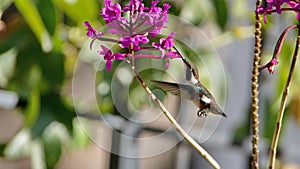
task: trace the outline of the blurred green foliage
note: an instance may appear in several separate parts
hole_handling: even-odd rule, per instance
[[[42,134],[47,135],[46,128],[54,122],[58,122],[66,128],[74,140],[82,140],[76,143],[81,144],[86,141],[87,136],[78,129],[74,130],[74,125],[73,120],[76,114],[72,104],[67,100],[72,100],[69,95],[64,95],[63,92],[71,79],[75,63],[77,59],[77,55],[85,40],[85,29],[81,22],[88,20],[96,22],[101,5],[98,1],[89,1],[81,0],[73,1],[51,0],[17,0],[13,1],[7,0],[0,1],[0,15],[1,19],[0,34],[0,88],[17,92],[19,98],[18,109],[24,114],[24,128],[30,129],[30,136],[32,140],[41,140],[40,144],[44,146],[45,162],[48,168],[53,168],[60,157],[62,144],[67,144],[65,139],[57,136],[45,136],[41,139]],[[4,144],[1,148],[1,155],[7,155],[12,146],[16,147],[15,142],[13,140],[8,144]],[[79,36],[71,33],[75,29],[79,29]],[[75,124],[76,128],[80,124]],[[17,135],[22,135],[22,131]]]
[[[76,146],[84,146],[90,141],[75,119],[76,115],[70,94],[64,91],[71,82],[75,65],[80,53],[87,53],[85,43],[88,39],[85,35],[85,28],[82,24],[83,21],[90,21],[93,26],[101,30],[104,21],[98,16],[104,1],[92,0],[0,0],[0,88],[17,92],[20,99],[18,108],[24,115],[24,128],[29,129],[32,139],[41,142],[47,168],[54,168],[61,155],[63,146],[70,146],[70,142]],[[214,46],[219,47],[231,42],[235,38],[246,38],[252,35],[252,29],[247,28],[243,29],[227,23],[230,17],[242,22],[253,19],[249,17],[250,13],[245,10],[248,5],[246,1],[234,0],[230,11],[226,0],[203,0],[199,1],[189,0],[183,1],[166,1],[172,5],[169,14],[186,19],[198,27],[209,25],[213,25],[215,30],[210,30],[216,34],[220,33],[220,37],[215,38],[212,42]],[[282,53],[285,58],[280,60],[276,72],[280,72],[277,77],[276,85],[277,89],[272,95],[261,98],[266,105],[266,109],[262,111],[264,118],[263,134],[265,138],[270,139],[272,134],[282,91],[286,79],[290,61],[288,58],[293,50],[293,43],[285,43]],[[96,68],[97,99],[99,108],[102,113],[118,113],[113,101],[110,87],[115,71],[131,72],[128,65],[122,66],[120,61],[115,61],[110,72],[105,71],[103,63]],[[130,101],[123,106],[127,113],[126,117],[130,117],[133,113],[149,106],[149,98],[135,79],[127,85],[118,76],[115,84],[119,97]],[[140,65],[150,65],[151,69],[142,70],[140,74],[151,85],[150,80],[155,79],[170,78],[168,72],[181,70],[175,67],[181,63],[174,63],[166,72],[161,69],[166,64],[156,60],[137,60],[137,69],[141,69]],[[177,43],[185,56],[197,65],[201,65],[202,60],[208,61],[210,51],[205,48],[199,50],[196,54],[183,44]],[[233,140],[235,144],[241,144],[249,135],[250,116],[246,117],[237,128]],[[0,156],[8,156],[15,139],[24,133],[23,129],[8,143],[0,145]],[[266,34],[272,27],[272,17],[267,16],[269,24],[263,26]],[[92,65],[95,59],[88,53],[84,59]],[[271,54],[266,48],[262,62],[266,62]],[[196,56],[200,52],[204,58],[200,61]],[[201,80],[206,81],[205,75],[201,74]],[[55,133],[58,121],[59,133]],[[157,93],[160,98],[165,97],[161,93]],[[146,5],[150,5],[151,1],[145,1]],[[295,85],[300,84],[297,77]],[[151,86],[155,93],[156,86]],[[299,92],[295,86],[292,90]],[[199,71],[204,72],[202,65]],[[176,25],[169,28],[177,29]],[[124,4],[129,1],[120,1]],[[226,43],[227,38],[232,40]],[[272,44],[276,42],[263,42]],[[129,93],[125,90],[129,87]]]

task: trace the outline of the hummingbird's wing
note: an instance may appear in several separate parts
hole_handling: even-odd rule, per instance
[[[181,57],[186,67],[186,80],[190,82],[192,82],[192,84],[198,84],[196,83],[200,82],[199,77],[199,73],[198,69],[181,54],[178,49],[175,46],[173,47]]]
[[[200,83],[198,85],[194,86],[185,84],[181,84],[169,82],[157,81],[151,81],[154,83],[159,87],[160,87],[164,90],[173,94],[180,97],[191,100],[199,107],[198,116],[200,116],[204,113],[206,113],[205,109],[209,109],[211,113],[222,115],[227,118],[227,115],[220,109],[215,100],[208,90]]]
[[[185,99],[189,99],[189,100],[193,99],[196,93],[195,88],[193,86],[185,84],[181,84],[169,82],[157,81],[153,80],[152,82],[156,84],[156,85],[164,90],[173,94],[174,95],[185,98]]]

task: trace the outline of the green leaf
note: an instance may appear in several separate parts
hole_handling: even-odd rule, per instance
[[[210,0],[202,0],[201,3],[195,3],[195,1],[193,0],[185,0],[180,12],[180,17],[182,17],[195,25],[197,25],[201,23],[204,19],[210,19],[209,14],[211,10]],[[176,27],[175,28],[176,30]]]
[[[43,78],[51,85],[60,85],[62,84],[65,77],[64,66],[64,62],[63,55],[59,53],[55,53],[51,52],[52,53],[46,54],[42,57],[39,57],[37,58],[43,75]]]
[[[30,94],[28,101],[28,106],[26,107],[25,114],[25,121],[24,123],[25,127],[31,128],[34,124],[38,116],[40,109],[40,93],[38,88],[36,87],[34,88],[33,88]]]
[[[45,158],[47,166],[47,168],[54,168],[61,155],[62,151],[61,140],[60,142],[59,138],[54,136],[55,137],[48,137],[43,139],[44,146]]]
[[[16,61],[17,51],[13,48],[8,51],[2,54],[0,54],[0,87],[4,87],[12,76],[13,75],[13,71],[15,67]]]
[[[46,94],[41,96],[41,104],[40,113],[38,118],[33,128],[32,129],[32,133],[33,137],[39,136],[44,130],[51,122],[56,121],[63,123],[69,131],[72,131],[72,121],[76,114],[75,114],[74,110],[69,110],[64,104],[62,100],[59,95],[52,93],[48,93]]]
[[[45,25],[45,26],[51,35],[53,35],[54,34],[57,23],[57,13],[55,8],[53,4],[52,5],[52,0],[39,0],[36,5],[42,18]]]
[[[10,89],[16,91],[20,97],[27,100],[33,87],[37,87],[39,82],[41,78],[41,71],[37,64],[37,59],[44,54],[41,49],[37,40],[30,29],[26,28],[25,29],[21,28],[22,30],[18,31],[17,34],[20,37],[8,38],[6,41],[10,44],[7,46],[13,45],[13,41],[15,41],[15,47],[17,51],[16,63],[12,79],[8,83]]]
[[[73,120],[73,137],[75,144],[76,148],[81,147],[83,148],[87,146],[90,142],[91,141],[88,134],[91,130],[90,121],[86,119],[82,118],[77,118]]]
[[[0,143],[0,157],[3,157],[4,155],[4,151],[6,147],[6,144],[4,144]]]
[[[16,6],[32,30],[39,41],[41,45],[43,50],[46,52],[48,52],[52,50],[52,46],[51,38],[48,33],[40,15],[37,9],[34,5],[30,0],[16,0],[14,1]]]
[[[263,134],[264,138],[271,142],[272,140],[273,135],[276,123],[280,105],[280,103],[279,99],[275,99],[279,101],[278,102],[274,104],[274,97],[268,99],[264,102],[266,106],[265,105],[265,110],[263,110],[265,118],[264,117],[264,122],[262,122],[264,125]],[[287,120],[287,114],[283,116],[282,127],[282,132],[284,132]],[[284,110],[286,114],[288,104],[285,109]],[[280,142],[282,139],[282,137],[280,137],[279,140]]]
[[[170,1],[167,3],[171,5],[171,8],[169,10],[169,14],[170,14],[174,15],[179,16],[179,15],[181,11],[182,6],[181,5],[177,5],[178,2],[174,1]],[[163,1],[162,5],[164,3]],[[162,6],[161,4],[160,6]]]
[[[32,33],[28,28],[23,26],[19,26],[15,31],[8,36],[0,36],[0,53],[2,53],[6,52],[12,48],[18,49],[19,47],[23,46],[28,45],[28,40],[30,40],[32,36],[31,37]],[[32,47],[35,47],[32,45],[31,43]]]
[[[87,20],[91,21],[96,19],[100,11],[99,8],[99,3],[98,5],[97,1],[91,0],[70,0],[66,1],[58,0],[53,0],[53,4],[59,8],[71,18],[75,23],[81,23]]]
[[[225,0],[213,0],[213,4],[216,12],[215,18],[216,16],[216,20],[220,28],[224,31],[225,27],[227,23],[228,16],[227,3]]]

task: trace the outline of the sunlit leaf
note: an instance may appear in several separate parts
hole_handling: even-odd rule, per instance
[[[279,64],[276,66],[275,71],[275,75],[278,75],[277,82],[277,89],[276,94],[277,92],[276,98],[278,98],[282,96],[283,90],[287,80],[289,72],[291,62],[292,58],[292,52],[294,48],[294,44],[293,41],[289,41],[289,39],[288,38],[286,42],[284,42],[282,49],[280,53],[280,57],[278,60]]]
[[[60,157],[62,152],[62,148],[61,143],[58,137],[47,137],[47,139],[43,139],[44,147],[45,157],[46,163],[48,168],[54,168],[55,164],[56,164]]]
[[[16,58],[17,54],[15,49],[10,49],[10,50],[4,53],[5,54],[0,54],[0,87],[5,87],[9,79],[13,74],[13,71],[15,67]]]
[[[89,122],[87,119],[79,118],[78,118],[73,120],[73,127],[74,125],[73,135],[74,141],[76,145],[76,147],[83,147],[87,146],[90,141],[91,141],[87,133],[91,131],[91,127]]]
[[[95,20],[100,12],[99,7],[99,3],[98,5],[97,1],[77,0],[53,0],[53,3],[58,7],[65,13],[76,23],[81,23],[88,20]]]
[[[36,120],[39,114],[40,108],[40,93],[38,88],[33,88],[30,94],[28,101],[28,105],[25,111],[25,120],[24,125],[29,128],[32,127]]]

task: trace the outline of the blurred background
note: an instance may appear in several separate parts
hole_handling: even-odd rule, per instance
[[[211,168],[207,162],[188,144],[180,137],[167,119],[153,103],[134,78],[129,66],[124,62],[114,62],[112,70],[107,73],[102,57],[97,54],[99,42],[95,43],[93,50],[89,49],[90,40],[86,36],[86,29],[81,22],[88,21],[99,30],[104,29],[104,23],[98,15],[102,10],[103,0],[0,0],[0,169],[7,169],[78,169],[84,168],[93,169],[182,169]],[[163,61],[148,59],[137,60],[137,68],[143,78],[158,97],[163,100],[169,110],[189,133],[217,160],[224,169],[250,169],[251,142],[250,119],[250,88],[254,38],[253,40],[254,1],[236,0],[170,0],[160,2],[160,5],[166,2],[172,5],[168,27],[163,34],[176,31],[176,47],[199,68],[201,81],[208,87],[228,116],[227,118],[210,115],[206,118],[196,117],[197,108],[189,102],[169,95],[152,84],[151,79],[184,82],[184,68],[180,60],[171,60],[169,69],[165,71]],[[280,60],[273,76],[264,71],[260,74],[260,161],[262,168],[267,168],[269,147],[280,102],[282,91],[287,77],[296,34],[292,31],[284,44]],[[299,150],[300,134],[299,130],[300,120],[299,66],[297,65],[286,110],[283,130],[280,138],[278,162],[282,169],[300,169],[300,154]],[[268,62],[278,38],[284,29],[296,21],[293,12],[281,15],[274,15],[268,18],[268,24],[263,26],[263,50],[262,63]],[[151,1],[144,1],[147,7]],[[119,1],[122,5],[128,1]]]

